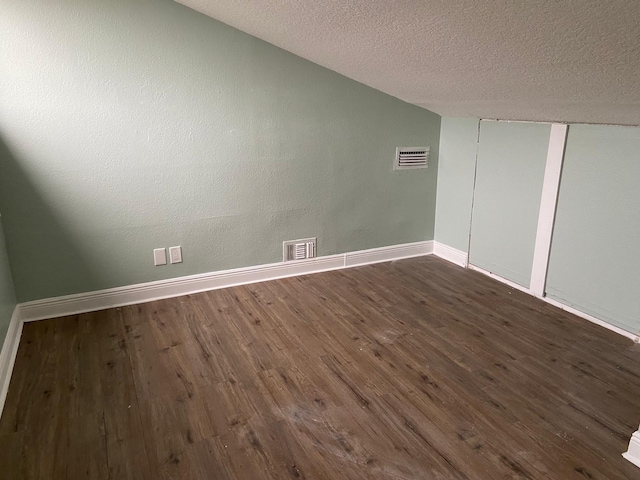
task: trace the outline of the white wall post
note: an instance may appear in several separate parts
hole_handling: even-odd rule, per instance
[[[530,284],[530,291],[534,296],[544,297],[553,229],[563,161],[568,125],[564,124],[552,124],[551,129],[541,199]]]
[[[640,468],[640,427],[639,430],[634,433],[631,439],[629,444],[628,451],[622,454],[624,458],[631,462]]]

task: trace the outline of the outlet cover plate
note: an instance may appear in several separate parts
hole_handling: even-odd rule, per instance
[[[159,266],[168,264],[167,263],[166,254],[166,249],[164,248],[158,248],[153,250],[154,256],[154,262],[155,266]]]
[[[173,246],[175,247],[170,247],[169,252],[170,250],[170,262],[173,264],[182,262],[182,255],[181,246]]]

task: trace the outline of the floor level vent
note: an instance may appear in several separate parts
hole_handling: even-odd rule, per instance
[[[316,238],[310,238],[306,239],[302,239],[283,242],[283,261],[289,261],[307,259],[316,257]]]

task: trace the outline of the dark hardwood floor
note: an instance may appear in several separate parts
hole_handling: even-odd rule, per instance
[[[421,258],[256,284],[98,312],[26,324],[0,426],[0,477],[8,479],[229,479],[310,478],[339,479],[605,479],[640,478],[640,471],[621,457],[640,421],[640,348],[628,340],[481,275],[431,257]]]

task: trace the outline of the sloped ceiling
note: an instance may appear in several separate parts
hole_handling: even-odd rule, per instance
[[[187,6],[309,60],[384,92],[442,115],[525,120],[543,120],[640,125],[640,0],[259,0],[176,0]]]

